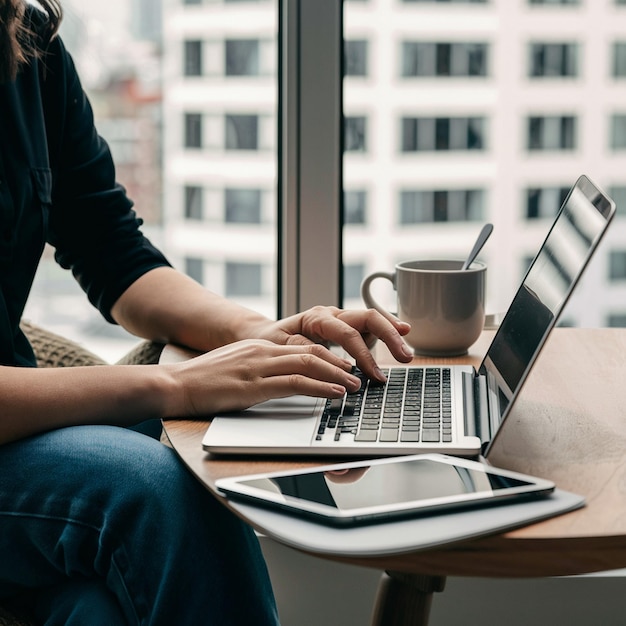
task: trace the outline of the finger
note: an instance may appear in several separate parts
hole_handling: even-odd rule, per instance
[[[360,380],[342,367],[344,360],[331,355],[332,360],[325,359],[330,353],[326,350],[318,346],[310,346],[310,352],[290,353],[284,351],[280,355],[264,361],[259,368],[259,375],[266,378],[292,375],[340,385],[351,391],[357,391],[360,386]],[[294,380],[299,381],[299,377]]]
[[[413,356],[401,337],[398,328],[375,310],[365,311],[341,311],[334,315],[329,315],[317,320],[319,333],[326,338],[339,344],[350,354],[354,357],[360,369],[369,377],[382,382],[385,381],[385,377],[376,363],[363,337],[368,334],[374,335],[382,340],[388,345],[393,356],[400,361],[407,362],[411,360]],[[398,321],[398,327],[403,331],[408,330],[403,323]]]
[[[410,325],[395,318],[391,319],[385,317],[372,308],[366,311],[344,311],[339,314],[338,318],[357,329],[364,335],[368,334],[378,338],[386,344],[394,358],[402,362],[408,362],[414,357],[413,353],[401,337],[405,335],[410,331]]]

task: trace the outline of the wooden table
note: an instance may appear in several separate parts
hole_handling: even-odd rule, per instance
[[[430,550],[380,557],[356,558],[340,554],[323,554],[324,558],[375,568],[385,572],[380,584],[372,624],[390,626],[427,623],[432,593],[443,590],[446,576],[515,577],[542,577],[580,574],[626,567],[626,329],[559,329],[553,332],[489,456],[492,465],[552,479],[560,489],[586,496],[587,506],[579,510],[509,532]],[[174,448],[193,473],[213,492],[217,478],[315,464],[288,460],[232,460],[215,458],[203,452],[200,443],[209,421],[167,420],[163,426]],[[467,362],[478,365],[491,337],[486,333],[464,358],[441,359],[437,362]],[[188,352],[168,345],[161,360],[171,361],[189,357]]]

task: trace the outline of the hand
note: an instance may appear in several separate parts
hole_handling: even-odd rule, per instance
[[[391,317],[387,318],[375,310],[344,310],[333,307],[318,306],[301,313],[261,327],[256,336],[278,344],[295,345],[310,345],[316,343],[324,344],[333,343],[340,345],[355,359],[357,365],[368,377],[383,382],[385,377],[377,365],[370,350],[378,338],[386,344],[394,358],[402,362],[409,362],[413,357],[413,353],[401,338],[411,330],[409,325]]]
[[[267,400],[300,394],[309,396],[335,398],[340,397],[347,391],[357,391],[360,385],[359,379],[350,373],[351,363],[333,354],[322,346],[313,344],[297,345],[280,345],[266,340],[245,340],[230,344],[189,360],[164,366],[173,377],[182,393],[173,414],[182,417],[203,417],[225,411],[241,410]]]

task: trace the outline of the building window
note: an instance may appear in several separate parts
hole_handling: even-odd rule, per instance
[[[203,220],[203,191],[202,187],[196,186],[185,186],[184,191],[184,202],[185,218],[190,219],[199,220]]]
[[[626,280],[626,251],[622,250],[618,251],[612,250],[609,254],[609,279],[612,281],[622,281]]]
[[[364,152],[367,150],[366,139],[366,125],[367,121],[365,117],[361,116],[350,116],[344,118],[344,145],[345,151],[356,152]]]
[[[581,0],[528,0],[530,5],[578,5]]]
[[[366,191],[360,190],[352,190],[348,191],[344,191],[343,216],[344,224],[366,224],[366,209],[367,195]]]
[[[489,0],[402,0],[403,3],[457,3],[461,4],[472,3],[485,3]]]
[[[626,114],[614,114],[611,119],[611,148],[615,150],[622,150],[626,148]]]
[[[185,257],[185,271],[187,275],[202,285],[204,281],[204,263],[203,259],[191,257]]]
[[[225,76],[258,76],[260,72],[259,52],[260,48],[258,40],[240,39],[242,40],[225,40]]]
[[[569,187],[546,187],[544,188],[530,188],[526,190],[526,219],[554,218],[564,201],[569,191]]]
[[[346,263],[343,267],[343,297],[353,299],[360,298],[360,287],[365,275],[365,266],[361,263]]]
[[[528,118],[528,149],[532,151],[539,150],[571,150],[575,148],[575,140],[576,118],[573,116],[534,116]]]
[[[225,223],[236,223],[261,224],[261,191],[257,189],[242,189],[228,188],[224,190]]]
[[[484,119],[475,117],[461,117],[457,118],[401,118],[401,152],[427,151],[460,150],[483,150],[485,143]]]
[[[262,289],[261,280],[262,268],[261,264],[255,263],[231,262],[226,262],[225,267],[226,276],[225,289],[227,297],[257,297],[262,295]]]
[[[487,44],[475,43],[446,43],[424,42],[403,42],[401,51],[402,77],[440,77],[485,76],[487,72]]]
[[[530,61],[529,76],[534,77],[575,77],[578,73],[577,67],[578,47],[575,43],[534,43],[530,45]]]
[[[606,322],[607,327],[617,328],[621,328],[626,327],[626,312],[622,313],[610,313],[607,317],[607,324]],[[626,4],[626,0],[624,0],[623,4]]]
[[[202,76],[203,70],[202,65],[203,45],[202,41],[196,40],[184,41],[184,75],[188,77],[193,77]]]
[[[621,208],[626,206],[626,185],[617,185],[609,187],[609,194],[614,201],[617,207]]]
[[[485,194],[483,190],[477,189],[471,190],[401,190],[400,195],[400,210],[399,221],[401,225],[406,225],[422,223],[462,221],[481,221],[485,213]]]
[[[613,67],[612,72],[614,77],[626,77],[626,42],[615,42],[613,45]]]
[[[362,40],[348,40],[344,42],[344,72],[346,76],[363,77],[367,76],[368,41]]]
[[[259,127],[258,115],[226,115],[225,120],[225,146],[226,150],[257,150],[259,143],[258,139]]]
[[[198,113],[185,113],[185,140],[184,144],[186,148],[202,148],[202,115]]]

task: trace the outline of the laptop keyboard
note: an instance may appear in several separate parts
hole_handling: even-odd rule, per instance
[[[391,367],[383,371],[387,377],[387,382],[383,384],[370,381],[357,369],[352,372],[361,379],[362,385],[358,392],[346,394],[343,398],[327,400],[316,438],[318,440],[342,442],[348,440],[367,443],[378,442],[421,442],[432,443],[452,441],[451,411],[451,369],[444,367],[414,367]]]

